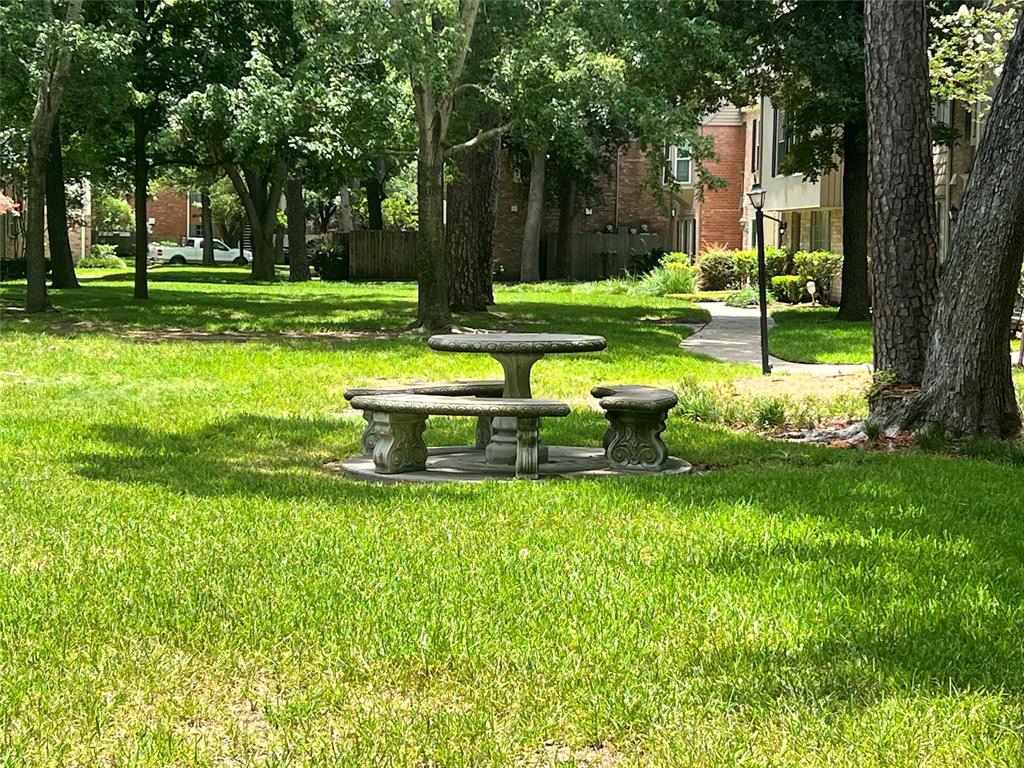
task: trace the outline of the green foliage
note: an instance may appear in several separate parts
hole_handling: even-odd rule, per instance
[[[693,292],[696,285],[696,268],[690,266],[688,257],[684,254],[677,252],[667,254],[662,258],[660,264],[637,283],[633,291],[636,295],[659,296],[664,296],[668,294],[684,294]]]
[[[956,99],[970,106],[978,102],[987,103],[990,99],[990,88],[996,78],[995,73],[1005,56],[1005,45],[1012,35],[1019,9],[1009,5],[974,5],[962,4],[955,12],[932,16],[929,40],[929,61],[932,97],[941,100]]]
[[[700,289],[706,291],[725,290],[732,284],[734,271],[733,252],[720,248],[712,248],[700,253],[697,262]]]
[[[116,255],[117,246],[109,244],[93,244],[90,248],[90,255],[79,262],[78,266],[82,268],[123,269],[127,267],[127,263]]]
[[[725,305],[733,307],[744,307],[759,304],[759,292],[754,283],[749,283],[742,288],[728,295],[725,299]]]
[[[404,198],[395,196],[385,198],[380,205],[385,229],[405,231],[414,231],[418,229],[418,216],[416,204]]]
[[[322,281],[347,281],[349,276],[349,258],[347,250],[342,243],[334,241],[328,237],[322,239],[312,246],[308,255],[310,264]]]
[[[801,275],[780,275],[771,278],[771,291],[777,300],[786,303],[795,304],[806,298],[810,298],[806,290],[806,284],[807,278]]]
[[[734,266],[732,276],[732,286],[740,289],[750,282],[756,282],[758,269],[756,248],[741,250],[736,250],[731,253]],[[777,247],[766,247],[765,252],[765,261],[766,277],[770,280],[773,276],[785,274],[789,266],[789,257],[785,249]]]
[[[755,282],[757,278],[758,268],[757,249],[747,249],[745,250],[736,250],[732,252],[732,258],[733,266],[731,283],[736,287],[741,288],[751,282]]]
[[[793,258],[793,265],[794,273],[805,278],[804,283],[808,279],[814,280],[819,297],[824,299],[830,295],[832,281],[842,268],[842,255],[826,251],[798,251]]]
[[[128,231],[134,229],[135,223],[134,209],[125,199],[106,193],[102,192],[93,196],[92,201],[92,222],[95,229],[102,231]]]
[[[874,409],[883,395],[899,383],[899,376],[894,370],[880,370],[874,372],[872,376],[872,380],[865,394],[869,408]]]

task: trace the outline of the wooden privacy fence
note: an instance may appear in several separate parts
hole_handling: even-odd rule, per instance
[[[334,240],[345,247],[348,257],[348,279],[356,281],[409,281],[417,279],[416,264],[417,232],[382,230],[360,230],[347,233],[335,233]],[[662,234],[621,234],[581,233],[572,236],[568,274],[563,277],[569,280],[595,280],[623,275],[634,254],[647,253],[653,249],[666,247],[666,237]],[[548,275],[552,277],[557,245],[557,234],[549,234],[544,237],[543,245]]]
[[[417,232],[382,230],[360,230],[347,233],[339,233],[334,236],[336,241],[344,245],[348,254],[349,264],[348,276],[350,280],[383,281],[407,281],[416,279],[416,268],[415,261],[417,237]]]
[[[623,275],[633,254],[648,253],[653,249],[666,247],[666,237],[662,234],[624,234],[582,233],[571,236],[569,270],[565,278],[571,280],[596,280]],[[545,250],[549,276],[551,274],[557,250],[557,234],[545,235]]]

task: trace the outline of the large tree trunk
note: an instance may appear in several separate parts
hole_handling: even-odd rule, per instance
[[[148,287],[148,220],[147,216],[148,188],[147,126],[144,109],[136,107],[133,112],[134,134],[134,204],[135,226],[134,285],[133,296],[137,299],[145,299],[149,298]]]
[[[348,184],[344,184],[339,191],[339,228],[341,232],[346,233],[354,230],[354,223],[351,199],[351,191]]]
[[[294,175],[290,175],[286,184],[286,209],[288,225],[289,255],[289,281],[294,282],[309,281],[311,276],[306,249],[306,210],[303,193],[303,184],[301,178]]]
[[[249,167],[240,170],[234,166],[228,166],[227,173],[244,206],[251,231],[253,249],[252,280],[276,280],[275,266],[278,250],[275,237],[278,228],[277,215],[284,182],[284,161],[280,160],[275,163],[268,176],[256,169]]]
[[[448,186],[448,208],[447,251],[449,274],[449,298],[452,309],[458,311],[485,311],[493,301],[493,239],[496,222],[500,140],[496,137],[471,149],[459,153],[455,156],[456,178]]]
[[[69,240],[66,193],[62,157],[60,126],[60,117],[59,113],[55,117],[50,139],[50,149],[46,173],[46,214],[51,266],[51,283],[54,288],[79,288]]]
[[[934,317],[922,392],[909,400],[904,426],[943,429],[947,435],[983,435],[1008,438],[1021,430],[1021,416],[1014,393],[1009,352],[1010,324],[1024,253],[1024,49],[1024,17],[1017,24],[965,192],[947,260],[941,277],[941,299]]]
[[[45,283],[44,232],[44,216],[47,158],[53,124],[60,107],[64,86],[70,65],[71,54],[68,49],[56,54],[49,43],[41,61],[48,65],[53,62],[52,69],[38,87],[29,135],[28,160],[28,193],[26,220],[26,312],[43,312],[51,307]],[[65,17],[66,24],[77,21],[81,13],[82,0],[69,0]],[[52,21],[52,5],[46,4],[47,13]]]
[[[446,267],[446,244],[443,205],[443,171],[444,167],[443,148],[433,131],[427,131],[421,138],[417,169],[419,220],[416,257],[418,278],[418,301],[417,324],[425,330],[447,330],[452,324],[448,296],[448,277]]]
[[[867,124],[859,122],[845,124],[843,130],[844,159],[843,172],[843,241],[842,294],[838,315],[840,319],[853,321],[871,319],[868,277],[868,174]]]
[[[934,197],[934,180],[930,126],[931,115],[927,50],[927,12],[924,0],[895,3],[890,0],[867,0],[865,19],[867,100],[869,131],[870,222],[872,246],[874,330],[874,362],[876,371],[892,371],[900,384],[920,384],[924,372],[930,326],[937,290],[937,220]]]
[[[28,194],[26,202],[26,269],[27,285],[26,312],[42,312],[52,307],[47,292],[45,275],[44,232],[46,157],[48,153],[48,130],[37,126],[35,117],[29,140],[28,167]]]
[[[205,266],[216,266],[213,241],[214,237],[214,232],[209,189],[204,187],[200,190],[201,216],[202,258],[202,264]]]
[[[383,219],[382,204],[384,197],[383,185],[380,179],[373,177],[363,180],[363,185],[367,199],[368,219],[367,225],[369,230],[379,230],[383,229]]]
[[[549,268],[549,275],[562,279],[568,278],[571,266],[576,205],[576,181],[573,177],[563,181],[559,193],[559,218],[556,253],[553,266]]]
[[[547,144],[531,151],[530,160],[530,181],[521,255],[520,281],[525,282],[536,282],[540,280],[539,254],[541,236],[543,225],[545,177]]]

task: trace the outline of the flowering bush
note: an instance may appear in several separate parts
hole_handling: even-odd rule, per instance
[[[20,216],[20,204],[13,201],[14,200],[2,192],[0,192],[0,215],[9,214],[16,216]]]

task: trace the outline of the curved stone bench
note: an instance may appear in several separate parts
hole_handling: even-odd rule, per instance
[[[557,401],[513,398],[476,398],[407,394],[357,395],[351,401],[353,408],[372,412],[377,438],[373,450],[374,470],[380,474],[393,474],[426,469],[427,447],[422,437],[429,415],[493,417],[509,417],[517,419],[516,478],[537,479],[539,472],[539,418],[569,415],[569,405]]]
[[[475,397],[500,398],[503,394],[504,382],[500,380],[465,380],[457,381],[429,383],[390,387],[350,387],[344,394],[345,399],[351,402],[355,397],[363,396],[399,394],[416,394],[453,397]],[[377,433],[374,425],[372,411],[363,411],[363,417],[367,423],[360,440],[365,455],[371,455],[377,439]],[[485,448],[490,441],[492,432],[491,417],[480,416],[477,423],[475,441],[476,447]]]
[[[669,411],[678,404],[678,397],[669,390],[641,385],[600,385],[592,388],[591,393],[599,402],[609,423],[603,442],[609,465],[617,469],[632,471],[658,471],[665,468],[668,458],[668,451],[660,436],[666,427]]]

